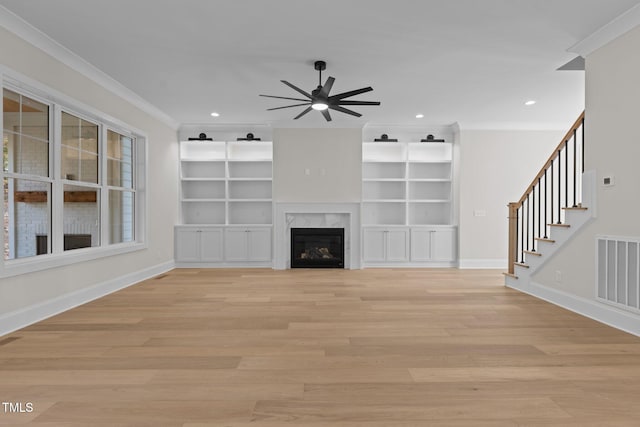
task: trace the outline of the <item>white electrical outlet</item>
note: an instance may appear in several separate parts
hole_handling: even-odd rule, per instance
[[[557,283],[561,283],[562,281],[562,272],[560,271],[556,271],[555,274],[555,280]]]

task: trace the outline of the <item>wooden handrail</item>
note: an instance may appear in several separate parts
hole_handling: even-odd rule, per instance
[[[520,199],[516,202],[517,208],[521,207],[523,203],[536,185],[537,185],[539,179],[544,176],[545,172],[557,156],[558,151],[560,151],[565,143],[572,137],[574,132],[582,126],[585,116],[585,112],[583,111],[571,128],[562,139],[558,146],[554,150],[549,158],[527,188]]]

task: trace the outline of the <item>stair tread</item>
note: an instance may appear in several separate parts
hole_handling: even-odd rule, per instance
[[[507,277],[512,277],[510,278],[518,279],[518,276],[512,273],[504,272],[502,274]]]
[[[564,224],[566,223],[560,224],[551,223],[546,225],[550,226],[555,227],[569,228],[571,226],[568,224]]]
[[[528,265],[524,263],[521,263],[518,262],[514,263],[514,265],[519,266],[525,268],[529,268],[529,265]]]
[[[535,238],[535,240],[542,242],[555,243],[555,240],[547,238]]]
[[[538,252],[534,251],[522,251],[525,253],[531,255],[538,256],[542,256],[542,254]]]
[[[565,207],[561,209],[566,210],[579,210],[584,211],[589,210],[587,209],[589,208],[580,206],[577,206],[573,207]]]

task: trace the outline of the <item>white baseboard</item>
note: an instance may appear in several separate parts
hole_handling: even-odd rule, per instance
[[[459,259],[459,269],[499,269],[506,270],[508,266],[508,259]]]
[[[175,266],[173,261],[164,263],[109,280],[104,282],[57,297],[53,299],[5,314],[0,316],[0,337],[40,321],[78,306],[107,295],[173,269]]]
[[[507,286],[564,308],[610,326],[640,337],[640,316],[598,302],[567,293],[563,291],[550,288],[540,284],[533,282],[519,286],[518,281],[512,281]]]

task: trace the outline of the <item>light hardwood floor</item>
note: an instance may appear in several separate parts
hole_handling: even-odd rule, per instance
[[[408,427],[413,426],[640,426],[640,339],[505,287],[498,271],[391,269],[342,270],[178,269],[0,338],[0,402],[33,402],[32,413],[6,414],[0,405],[0,425],[78,426],[229,427],[270,426]]]

